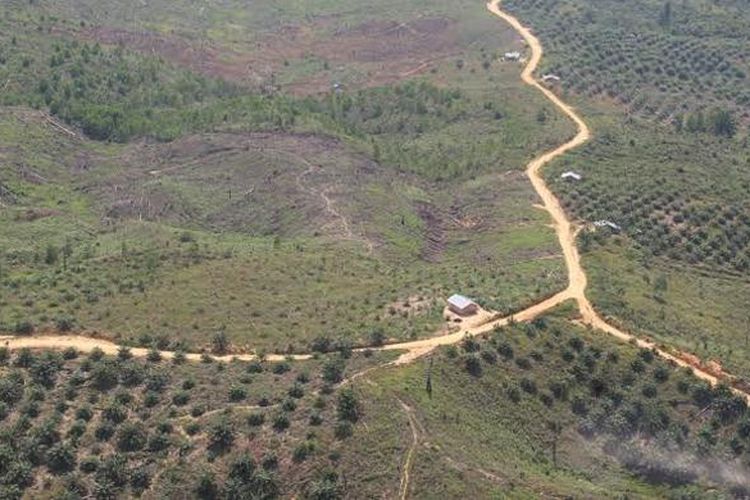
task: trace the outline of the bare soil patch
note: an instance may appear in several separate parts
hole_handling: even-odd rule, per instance
[[[337,140],[327,136],[268,132],[264,133],[219,133],[188,136],[167,144],[138,143],[126,149],[116,161],[128,168],[115,169],[106,179],[96,178],[86,189],[97,197],[102,207],[103,216],[112,219],[158,220],[199,225],[212,230],[228,230],[271,235],[324,234],[333,238],[370,243],[362,228],[366,216],[352,205],[358,189],[372,182],[380,182],[382,173],[373,167],[370,160],[350,150]]]
[[[252,86],[273,85],[275,76],[297,61],[313,58],[327,62],[317,70],[296,77],[282,89],[301,96],[329,91],[334,77],[330,69],[354,65],[367,77],[356,83],[357,87],[386,85],[429,70],[431,64],[461,51],[458,22],[440,17],[422,17],[403,22],[375,20],[351,27],[336,25],[336,18],[324,17],[303,25],[288,25],[271,32],[258,35],[253,42],[240,49],[223,46],[209,40],[193,40],[177,34],[165,34],[148,31],[135,31],[105,26],[81,28],[75,35],[84,40],[125,47],[144,54],[156,56],[204,75]]]
[[[425,232],[421,256],[425,260],[429,262],[439,262],[446,247],[445,221],[441,213],[432,204],[420,202],[416,204],[417,213],[422,220],[425,226]]]

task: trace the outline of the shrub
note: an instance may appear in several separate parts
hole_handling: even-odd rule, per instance
[[[464,365],[467,372],[471,375],[475,377],[481,376],[482,372],[482,367],[480,359],[475,353],[470,353],[464,357]]]
[[[507,391],[507,395],[510,400],[515,403],[519,402],[521,399],[521,393],[518,387],[514,385],[508,387]]]
[[[128,360],[132,358],[132,353],[129,347],[125,346],[120,346],[117,353],[117,358],[122,361]]]
[[[145,394],[143,403],[145,407],[150,408],[154,407],[155,406],[159,403],[159,396],[157,393],[150,391]]]
[[[162,356],[160,350],[155,346],[148,351],[147,358],[146,358],[149,362],[156,363],[160,362],[162,360]]]
[[[248,363],[246,367],[246,372],[249,373],[261,373],[264,371],[263,366],[260,362],[254,361],[249,363]]]
[[[100,360],[104,357],[105,354],[103,350],[98,347],[94,347],[89,354],[88,358],[92,361],[96,362]]]
[[[109,422],[102,422],[94,431],[95,438],[100,441],[107,441],[111,438],[115,431],[114,426]]]
[[[194,487],[194,491],[197,497],[204,500],[214,500],[219,497],[219,491],[214,474],[209,471],[205,470],[200,473]]]
[[[554,403],[554,399],[552,395],[550,393],[546,392],[542,392],[539,397],[540,397],[540,401],[547,407],[552,407]]]
[[[339,420],[343,420],[351,422],[356,422],[359,418],[359,405],[356,396],[351,388],[346,388],[339,393],[337,401],[337,415]]]
[[[77,358],[79,354],[77,349],[74,347],[68,347],[70,348],[66,348],[63,352],[63,358],[66,360],[72,360]]]
[[[583,349],[584,345],[584,344],[583,340],[579,337],[575,336],[570,339],[569,338],[568,344],[572,349],[578,352],[579,352]]]
[[[29,369],[30,375],[35,382],[49,389],[54,386],[59,371],[62,367],[62,359],[57,353],[49,352],[45,352],[34,359]]]
[[[322,373],[322,377],[324,381],[333,384],[338,383],[342,380],[343,376],[344,365],[342,360],[338,358],[327,360],[323,366]]]
[[[173,364],[177,365],[181,365],[185,363],[187,359],[185,354],[182,350],[178,350],[174,352],[172,360]]]
[[[461,342],[461,347],[465,352],[470,353],[477,352],[481,347],[479,343],[473,338],[467,335],[463,339]]]
[[[304,389],[298,384],[296,383],[289,389],[288,394],[290,397],[298,399],[303,397],[304,395]]]
[[[291,370],[291,367],[289,363],[285,362],[280,362],[272,365],[272,373],[276,374],[277,375],[281,375]]]
[[[656,397],[657,393],[657,391],[656,387],[652,384],[648,384],[643,387],[641,392],[644,396],[648,398],[652,398]]]
[[[212,338],[211,343],[213,353],[219,355],[223,355],[227,353],[229,349],[230,343],[225,331],[221,330],[215,334]]]
[[[247,421],[248,425],[255,427],[263,425],[265,421],[265,415],[261,413],[253,413],[247,416]]]
[[[34,327],[32,323],[28,321],[18,321],[13,328],[13,334],[20,336],[27,336],[32,334],[34,330]]]
[[[523,377],[520,382],[521,389],[530,394],[537,394],[537,387],[535,382],[529,378]]]
[[[336,438],[341,440],[345,439],[349,437],[353,434],[353,428],[351,423],[347,421],[339,421],[335,426],[334,430],[334,434]]]
[[[144,370],[142,365],[134,363],[122,363],[119,368],[119,379],[122,384],[128,387],[134,387],[140,385],[144,379]]]
[[[649,363],[649,364],[653,361],[655,356],[653,352],[651,350],[647,349],[640,349],[638,355],[645,363]]]
[[[375,327],[370,331],[369,336],[369,342],[371,346],[382,346],[385,342],[387,338],[385,333],[382,327]]]
[[[74,328],[75,324],[75,319],[69,316],[60,316],[55,319],[55,323],[56,327],[59,331],[64,333],[70,331]]]
[[[112,423],[117,424],[123,422],[127,417],[127,410],[118,404],[112,404],[102,409],[102,418]]]
[[[488,349],[483,349],[481,352],[481,357],[486,363],[490,364],[494,364],[497,362],[497,358],[496,354],[492,351]]]
[[[654,371],[653,375],[656,382],[661,383],[666,382],[669,378],[669,371],[666,367],[662,366],[658,366]]]
[[[117,368],[113,363],[107,362],[102,362],[95,365],[91,372],[91,379],[94,386],[101,391],[106,391],[116,386],[118,382],[118,377]]]
[[[644,372],[645,370],[645,366],[643,362],[639,359],[634,359],[631,363],[630,367],[633,372],[639,374]]]
[[[522,357],[520,358],[516,358],[515,362],[518,367],[524,369],[530,369],[532,365],[531,366],[531,362],[528,358]]]
[[[146,379],[145,384],[146,388],[150,391],[156,392],[160,392],[168,385],[169,379],[165,373],[152,371]]]
[[[151,479],[150,475],[145,467],[141,466],[131,470],[130,475],[130,483],[132,488],[136,494],[140,494],[148,488],[151,482]]]
[[[216,450],[224,450],[229,448],[233,444],[235,435],[231,425],[227,419],[223,418],[211,424],[208,431],[209,443],[209,448]]]
[[[76,410],[75,415],[76,418],[87,422],[90,421],[93,416],[93,412],[89,406],[82,406]]]
[[[68,436],[73,439],[79,438],[85,433],[86,429],[86,421],[82,420],[76,420],[71,426],[68,432]]]
[[[158,452],[164,450],[168,448],[170,444],[170,439],[168,435],[164,433],[156,433],[149,436],[148,441],[147,447],[149,451],[154,452]]]
[[[246,399],[247,395],[247,392],[245,388],[241,386],[232,386],[229,391],[229,400],[233,402],[237,402]]]
[[[230,465],[230,469],[228,475],[230,479],[238,480],[244,483],[249,482],[253,476],[256,468],[254,460],[246,451],[235,458]]]
[[[326,469],[317,474],[315,479],[309,483],[306,487],[305,497],[314,500],[320,500],[344,498],[345,494],[344,486],[340,483],[338,475],[334,470]]]
[[[588,412],[588,406],[585,400],[580,397],[576,396],[571,403],[571,410],[576,414],[581,416],[585,416]]]
[[[278,413],[274,418],[272,424],[273,429],[277,431],[277,432],[281,432],[289,428],[290,422],[288,416],[284,413]]]
[[[291,412],[297,409],[297,404],[294,400],[290,398],[287,398],[282,402],[281,407],[285,412]]]
[[[66,443],[57,443],[50,448],[47,452],[47,465],[52,471],[58,473],[70,471],[75,467],[76,461],[75,453],[72,447]]]
[[[177,406],[184,406],[189,402],[190,398],[190,394],[185,391],[179,391],[173,395],[172,402]]]
[[[98,457],[94,456],[89,456],[84,458],[80,461],[79,468],[83,473],[92,473],[96,471],[98,467],[99,463]]]
[[[262,457],[261,462],[261,466],[266,470],[273,470],[278,468],[278,459],[277,455],[273,452],[268,452]]]
[[[34,361],[35,357],[31,350],[28,348],[21,348],[18,352],[15,359],[13,363],[15,367],[27,368],[31,366]]]
[[[314,338],[310,345],[310,350],[314,352],[325,353],[331,351],[331,342],[330,338],[323,336]]]
[[[295,463],[300,463],[307,459],[307,458],[312,451],[312,445],[308,442],[303,442],[296,446],[293,451],[292,458]]]

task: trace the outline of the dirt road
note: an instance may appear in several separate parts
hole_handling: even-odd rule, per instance
[[[23,349],[21,348],[63,350],[69,348],[74,348],[81,352],[90,352],[96,349],[100,349],[107,355],[116,355],[121,346],[111,341],[78,335],[43,335],[26,337],[0,336],[0,346],[6,346],[12,349]],[[229,362],[233,360],[250,361],[260,359],[256,354],[242,354],[234,355],[211,356],[214,361]],[[306,354],[302,354],[290,356],[273,354],[263,356],[266,361],[283,361],[287,359],[298,360],[307,360],[313,356]],[[150,349],[133,347],[130,353],[135,357],[144,358],[148,356]],[[203,355],[199,353],[184,353],[187,361],[201,361]],[[160,351],[163,359],[172,359],[175,355],[174,351]]]
[[[662,357],[680,366],[692,368],[696,376],[713,384],[721,382],[718,378],[700,367],[659,348],[651,342],[640,339],[609,324],[597,314],[585,294],[587,280],[575,242],[577,228],[569,221],[558,200],[547,186],[541,175],[541,169],[552,160],[585,143],[591,136],[589,128],[580,116],[569,106],[548,89],[535,80],[533,75],[543,55],[543,49],[538,39],[514,17],[500,10],[500,0],[493,0],[486,5],[490,12],[508,23],[524,38],[531,52],[531,56],[521,74],[523,81],[541,92],[552,103],[574,122],[578,131],[571,140],[531,161],[526,171],[531,183],[543,202],[542,208],[550,214],[562,249],[569,277],[569,285],[565,290],[509,317],[500,318],[480,326],[470,328],[448,335],[376,347],[372,350],[393,350],[406,351],[396,361],[388,364],[402,364],[411,362],[427,354],[437,347],[458,343],[467,335],[474,336],[492,331],[495,327],[505,325],[512,321],[529,321],[568,300],[576,300],[581,316],[581,322],[624,341],[634,341],[638,346],[654,350]],[[0,342],[13,349],[25,347],[63,349],[71,346],[86,353],[98,347],[108,354],[116,354],[119,346],[111,342],[82,336],[42,336],[38,337],[0,337]],[[234,358],[245,360],[257,359],[254,355],[215,357],[219,361],[228,361]],[[148,353],[147,349],[134,349],[131,354],[144,358]],[[265,358],[272,361],[284,360],[287,356],[271,355]],[[186,354],[187,360],[200,360],[201,354]],[[750,401],[750,394],[734,389],[735,393]],[[295,355],[292,359],[309,359],[311,355]],[[162,352],[164,358],[171,358],[175,354],[171,352]]]

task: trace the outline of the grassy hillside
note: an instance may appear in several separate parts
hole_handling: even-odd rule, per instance
[[[745,80],[747,69],[748,29],[736,29],[750,23],[743,2],[679,2],[641,1],[633,3],[573,1],[553,2],[542,0],[504,3],[538,34],[547,51],[540,74],[552,73],[562,77],[554,90],[578,106],[594,133],[593,141],[556,162],[547,170],[547,178],[570,215],[584,223],[607,219],[623,227],[618,238],[602,230],[583,234],[580,241],[590,275],[592,298],[599,310],[631,329],[724,365],[742,377],[747,377],[746,308],[748,264],[750,260],[750,211],[746,194],[750,181],[747,120],[748,112]],[[581,182],[565,182],[559,176],[570,169],[583,175]]]
[[[399,434],[402,453],[399,470],[403,470],[406,453],[412,441],[407,415],[411,412],[418,437],[411,470],[410,495],[421,498],[473,496],[525,498],[541,496],[614,497],[720,497],[731,492],[739,494],[747,489],[746,405],[724,388],[710,390],[685,371],[678,371],[646,352],[574,326],[557,316],[499,330],[485,339],[464,342],[459,348],[447,347],[432,357],[408,367],[376,373],[358,386],[364,402],[362,424],[354,435],[368,466],[346,471],[350,482],[366,486],[365,495],[373,495],[385,480],[393,492],[398,489],[392,470],[381,464],[397,445],[388,437],[378,446],[374,436]],[[401,415],[399,422],[388,420],[381,414],[384,406]],[[374,446],[378,452],[364,452]]]
[[[749,63],[746,54],[750,39],[746,28],[750,20],[744,0],[714,2],[707,0],[690,0],[683,2],[659,0],[640,0],[626,4],[617,1],[569,0],[558,2],[547,0],[511,0],[503,4],[530,23],[543,40],[548,41],[544,71],[562,76],[564,88],[580,95],[617,102],[636,115],[664,122],[680,120],[686,123],[688,115],[718,107],[734,110],[746,121],[750,99],[747,89]]]
[[[0,244],[0,281],[3,290],[0,320],[5,331],[25,332],[48,328],[94,331],[130,343],[149,344],[156,340],[201,348],[215,332],[225,332],[237,348],[297,351],[340,340],[356,343],[431,335],[442,328],[443,297],[458,291],[474,296],[487,307],[509,312],[565,286],[562,265],[544,215],[530,205],[537,199],[519,171],[530,156],[569,135],[569,123],[546,110],[544,100],[517,81],[518,66],[497,61],[498,47],[518,46],[511,33],[484,16],[483,6],[455,11],[447,5],[399,5],[397,11],[381,10],[369,26],[366,4],[355,4],[350,14],[325,20],[326,29],[316,25],[334,7],[324,2],[306,5],[309,15],[295,18],[296,28],[326,41],[333,32],[356,32],[373,44],[396,18],[418,31],[434,29],[420,24],[427,14],[446,23],[448,52],[416,70],[381,81],[342,80],[337,92],[329,84],[305,98],[283,74],[257,85],[205,65],[196,67],[133,38],[105,38],[107,30],[132,29],[130,14],[116,6],[45,3],[4,5],[0,79],[6,82],[0,128],[4,141],[14,146],[1,150],[0,198],[5,239]],[[221,20],[206,12],[208,25],[187,16],[176,22],[184,5],[153,5],[150,23],[174,25],[177,38],[201,38],[231,61],[233,49],[247,55],[272,54],[274,48],[255,43],[237,44],[216,38]],[[266,5],[239,21],[276,38],[287,31],[290,11]],[[396,33],[412,64],[425,40]],[[359,55],[334,66],[362,70]],[[292,73],[307,64],[290,59],[285,67]],[[298,83],[316,78],[302,71]]]
[[[415,364],[369,371],[343,388],[335,385],[344,378],[388,361],[379,354],[339,352],[306,362],[282,363],[212,362],[208,355],[202,363],[160,360],[156,350],[145,360],[133,360],[125,348],[115,357],[90,354],[19,351],[11,355],[0,349],[0,451],[3,455],[0,479],[3,495],[15,499],[23,493],[37,497],[139,495],[145,498],[233,498],[252,490],[262,497],[351,498],[397,495],[405,487],[411,497],[425,498],[462,496],[527,498],[538,496],[719,498],[747,493],[748,415],[746,404],[723,388],[711,389],[685,371],[678,371],[646,352],[570,324],[564,310],[528,325],[514,325],[456,347],[446,347]]]
[[[10,356],[6,349],[0,351],[0,456],[0,488],[3,498],[21,498],[23,494],[37,498],[117,497],[172,498],[188,496],[194,498],[243,497],[251,490],[260,498],[287,497],[315,486],[317,478],[345,458],[341,450],[357,421],[358,401],[349,389],[336,387],[342,378],[388,358],[341,354],[304,363],[216,363],[207,355],[201,364],[159,360],[158,350],[146,360],[134,360],[125,348],[114,359],[95,352],[85,357],[70,349],[62,353],[21,351]],[[334,491],[340,487],[333,476]]]
[[[463,183],[450,194],[442,184],[385,169],[344,143],[328,137],[281,133],[247,134],[229,133],[192,136],[167,144],[106,145],[68,136],[53,126],[43,114],[15,109],[4,114],[4,134],[15,146],[1,154],[10,168],[3,172],[5,237],[2,245],[3,321],[8,329],[54,325],[110,332],[132,342],[161,336],[194,344],[208,333],[224,329],[238,346],[248,344],[276,350],[305,349],[316,336],[366,342],[374,329],[388,337],[405,338],[433,333],[441,324],[441,299],[456,290],[464,290],[496,309],[511,310],[564,284],[560,265],[551,231],[543,227],[544,218],[530,206],[533,196],[519,173],[491,173]],[[421,304],[414,315],[400,305],[409,301]]]

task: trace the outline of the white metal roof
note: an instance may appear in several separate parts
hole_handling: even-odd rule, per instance
[[[567,171],[562,174],[561,177],[565,179],[570,178],[577,180],[581,180],[582,176],[579,174],[575,172],[571,171]]]
[[[472,300],[462,295],[455,294],[448,298],[448,303],[460,309],[463,309],[474,304]]]

